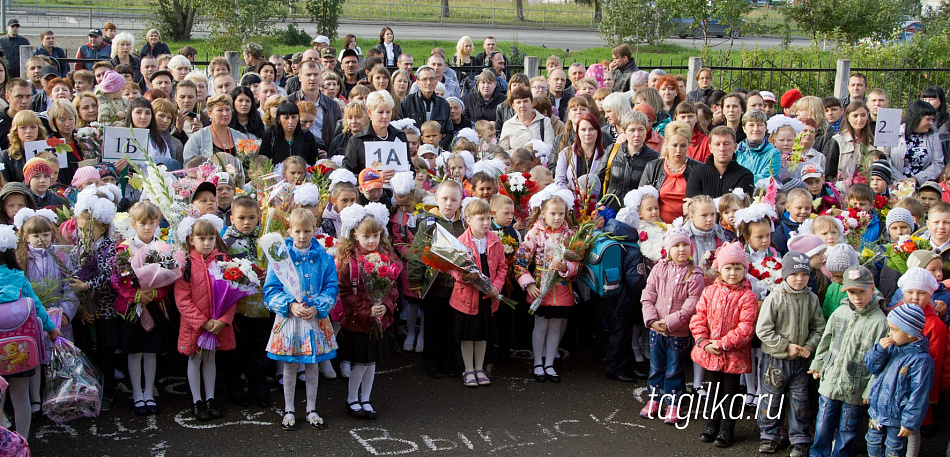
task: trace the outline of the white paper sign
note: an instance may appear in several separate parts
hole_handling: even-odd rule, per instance
[[[407,144],[397,139],[396,141],[381,141],[365,142],[365,167],[381,170],[409,171],[410,165]]]
[[[104,130],[102,150],[104,155],[101,161],[114,163],[127,156],[132,163],[145,163],[147,150],[149,143],[149,132],[147,129],[116,127],[106,127]]]
[[[878,110],[877,121],[875,125],[874,140],[874,145],[881,147],[891,147],[899,145],[899,132],[901,124],[902,114],[902,109],[880,108]]]
[[[28,142],[23,145],[24,149],[24,157],[27,161],[31,159],[41,152],[47,151],[57,156],[59,163],[59,168],[68,168],[68,160],[67,156],[68,152],[63,152],[62,154],[58,154],[55,147],[50,147],[46,140],[39,140],[37,141]]]

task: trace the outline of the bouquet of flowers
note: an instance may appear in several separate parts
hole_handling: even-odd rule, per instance
[[[891,185],[891,194],[899,200],[908,197],[914,196],[916,191],[915,183],[911,180],[901,180]]]
[[[173,234],[177,232],[178,225],[185,216],[190,204],[180,196],[176,188],[176,177],[163,165],[158,165],[146,154],[146,168],[144,172],[139,169],[138,174],[146,177],[142,182],[143,191],[147,192],[149,199],[158,206],[169,225],[169,233]]]
[[[505,256],[513,256],[517,251],[520,245],[520,243],[513,237],[509,235],[505,234],[504,230],[499,230],[495,231],[492,231],[492,233],[496,234],[500,239],[502,243]]]
[[[887,215],[891,208],[891,202],[886,196],[882,195],[876,195],[874,205],[875,210],[877,210],[879,219],[884,220],[886,219]]]
[[[277,232],[282,235],[286,235],[289,228],[289,216],[295,206],[294,199],[294,190],[296,186],[290,183],[285,182],[281,182],[269,188],[259,199],[261,203],[263,224],[261,225],[262,233]]]
[[[321,200],[329,199],[329,192],[331,184],[329,177],[334,168],[321,163],[316,164],[318,165],[311,166],[306,169],[310,180],[313,184],[317,185],[320,190]]]
[[[852,208],[847,211],[842,213],[841,215],[845,229],[844,240],[858,251],[862,243],[862,237],[871,221],[871,214],[864,211],[860,211],[855,208]]]
[[[529,200],[539,189],[537,182],[533,181],[529,173],[510,173],[499,176],[499,180],[501,185],[500,193],[509,197],[515,202],[515,212],[516,216],[522,219],[526,219],[529,215]]]
[[[774,253],[770,251],[759,261],[750,262],[749,271],[746,278],[751,281],[753,291],[760,300],[764,300],[768,293],[780,285],[782,281],[782,266],[781,259]]]
[[[532,301],[529,307],[529,314],[534,314],[541,304],[544,297],[553,290],[559,282],[563,279],[557,270],[553,269],[542,269],[542,272],[539,284],[540,295]],[[546,243],[544,249],[544,257],[548,265],[564,260],[567,249],[564,243]]]
[[[445,228],[440,225],[436,224],[434,234],[431,240],[424,240],[425,247],[421,254],[421,259],[424,264],[432,269],[447,273],[454,271],[465,274],[470,273],[475,275],[474,279],[468,282],[480,292],[490,294],[493,288],[490,278],[484,275],[472,259],[473,255],[470,249],[463,244]],[[493,297],[499,300],[504,304],[514,309],[517,303],[515,300],[501,296],[500,293]],[[424,236],[422,231],[416,236]]]
[[[338,239],[334,237],[324,234],[320,234],[315,237],[320,246],[324,248],[324,249],[329,255],[334,256],[336,255],[338,249],[336,245],[339,243]]]
[[[186,262],[186,253],[176,245],[160,241],[155,241],[147,245],[135,246],[130,244],[127,249],[117,252],[116,259],[116,273],[119,277],[120,282],[129,282],[136,288],[146,290],[155,290],[172,285],[182,275],[182,268]],[[146,308],[137,302],[135,307],[128,309],[125,318],[131,321],[141,317],[143,327],[148,330],[154,327],[154,322]]]
[[[87,159],[101,160],[102,156],[102,145],[104,138],[104,127],[97,122],[93,122],[87,127],[83,127],[76,129],[75,136],[83,152]]]
[[[907,268],[907,260],[910,254],[915,251],[920,249],[927,250],[933,249],[931,244],[928,240],[918,237],[910,235],[902,235],[897,242],[885,245],[885,250],[883,255],[887,258],[885,264],[902,274],[906,272]]]
[[[587,253],[594,244],[602,238],[606,238],[614,240],[624,240],[625,236],[612,236],[605,232],[598,230],[598,226],[603,223],[602,219],[598,220],[594,220],[580,224],[574,233],[563,241],[565,249],[564,259],[569,261],[578,262],[583,261]]]
[[[259,275],[252,267],[251,261],[246,259],[238,259],[231,261],[213,262],[209,269],[212,289],[212,312],[211,319],[218,319],[228,312],[242,299],[259,291],[261,283]],[[214,350],[219,347],[218,336],[204,329],[197,341],[197,345],[200,349],[209,350]]]
[[[101,373],[82,351],[77,348],[67,339],[58,337],[49,350],[50,360],[44,365],[46,378],[42,407],[43,413],[51,420],[59,424],[82,417],[98,417],[100,410],[104,379]],[[58,330],[61,325],[61,308],[50,309],[50,316]]]
[[[359,256],[360,273],[366,285],[367,291],[374,306],[381,305],[390,292],[401,270],[399,265],[391,262],[387,255],[376,252]],[[381,337],[383,332],[382,323],[379,317],[373,317],[370,337],[374,339]]]
[[[250,169],[251,162],[259,153],[261,142],[260,140],[248,139],[241,139],[236,143],[237,157],[241,162],[245,170]]]
[[[655,262],[663,258],[664,243],[663,239],[667,229],[666,224],[659,222],[641,222],[641,229],[639,233],[639,245],[643,256],[651,262]]]

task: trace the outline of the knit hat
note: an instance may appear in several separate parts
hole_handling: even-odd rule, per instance
[[[664,247],[666,252],[669,253],[674,246],[684,242],[690,245],[690,252],[693,253],[693,246],[686,231],[682,225],[682,219],[678,218],[670,227],[668,231],[664,236]]]
[[[747,270],[749,266],[749,259],[744,249],[743,245],[739,242],[725,243],[717,249],[715,255],[714,268],[719,269],[726,265],[730,264],[739,263]]]
[[[889,211],[886,217],[886,228],[889,228],[893,223],[900,222],[904,222],[913,230],[915,226],[915,221],[910,211],[904,208],[898,207],[899,208],[894,208]]]
[[[113,93],[121,91],[125,86],[127,82],[125,78],[120,74],[112,70],[109,70],[103,74],[102,79],[99,85],[100,90],[105,93]]]
[[[908,268],[906,272],[902,275],[898,281],[898,287],[905,292],[909,290],[917,290],[927,292],[930,296],[937,290],[939,284],[931,273],[920,267]]]
[[[940,256],[934,252],[926,249],[919,249],[912,252],[908,257],[906,262],[907,268],[920,268],[925,269],[931,262],[940,258]]]
[[[921,338],[923,329],[926,323],[926,319],[923,311],[919,306],[909,304],[898,306],[891,310],[887,317],[887,321],[893,324],[906,333],[913,337]]]
[[[371,168],[364,168],[359,175],[359,187],[364,191],[383,188],[384,184],[379,172]]]
[[[798,89],[790,89],[783,94],[780,101],[780,104],[783,108],[788,109],[798,100],[803,97],[802,92]]]
[[[795,273],[802,272],[808,273],[810,270],[809,258],[802,251],[789,250],[782,259],[782,277],[786,278]]]
[[[100,177],[98,170],[94,167],[90,166],[85,166],[77,169],[72,179],[71,184],[72,186],[77,188],[84,183],[91,180],[99,181]]]
[[[871,290],[874,285],[874,278],[870,270],[862,265],[859,265],[848,268],[843,275],[843,282],[840,289],[845,292],[852,290],[860,290],[864,291]]]
[[[28,185],[33,176],[39,173],[44,173],[50,176],[52,175],[52,167],[46,160],[35,157],[26,162],[23,168],[24,183]]]
[[[829,247],[817,236],[809,233],[793,236],[788,242],[787,246],[790,251],[800,251],[810,258],[823,252]]]
[[[858,265],[858,258],[856,252],[852,246],[844,243],[840,243],[830,247],[827,251],[826,268],[829,272],[844,272],[850,268]]]
[[[801,180],[804,181],[810,178],[824,178],[824,170],[820,165],[812,163],[807,163],[802,166],[801,171]]]
[[[885,160],[877,160],[872,163],[871,170],[871,175],[876,176],[884,180],[887,184],[891,184],[892,180],[892,170],[889,162]]]

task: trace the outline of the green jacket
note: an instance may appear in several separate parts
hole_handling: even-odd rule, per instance
[[[825,321],[816,295],[807,287],[799,291],[793,290],[786,281],[770,293],[763,303],[759,313],[756,328],[756,334],[762,342],[761,349],[764,353],[779,359],[791,359],[787,349],[789,343],[806,346],[814,350],[818,344],[825,326]]]
[[[841,290],[841,285],[836,282],[832,281],[827,288],[822,305],[822,311],[825,318],[827,320],[842,302],[843,299],[847,299],[847,293]]]
[[[820,372],[819,393],[825,397],[855,405],[861,405],[870,393],[870,382],[871,374],[865,364],[865,355],[888,331],[887,321],[880,305],[884,299],[876,290],[871,302],[862,310],[856,309],[846,297],[831,316],[826,327],[809,370]]]
[[[435,224],[441,225],[458,238],[465,230],[465,226],[461,219],[461,210],[457,211],[454,221],[450,221],[440,214],[438,208],[434,208],[429,211],[422,213],[419,217],[417,223],[418,227],[413,243],[413,252],[408,261],[407,273],[410,290],[421,292],[418,298],[433,297],[446,298],[450,296],[455,282],[450,274],[433,271],[436,275],[426,297],[421,295],[427,292],[423,289],[427,284],[427,266],[423,264],[419,255],[425,246],[430,242],[435,230]],[[420,235],[423,231],[426,235]]]

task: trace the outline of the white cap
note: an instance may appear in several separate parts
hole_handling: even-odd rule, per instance
[[[325,45],[330,45],[330,39],[326,36],[322,35],[318,35],[317,37],[312,40],[311,44],[320,43],[327,44]]]

